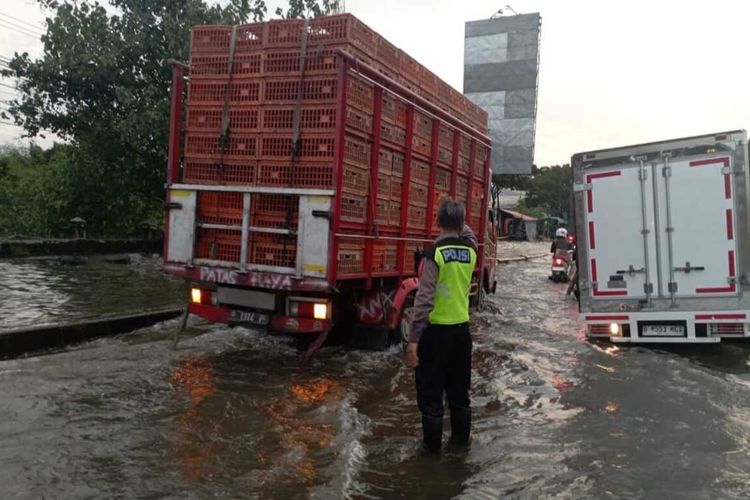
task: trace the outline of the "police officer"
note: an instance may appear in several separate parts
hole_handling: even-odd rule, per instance
[[[446,394],[451,414],[451,443],[459,447],[468,446],[471,423],[471,416],[469,395],[472,345],[469,329],[469,295],[471,280],[477,258],[477,243],[473,232],[464,224],[465,210],[461,203],[453,200],[443,200],[438,210],[439,237],[425,255],[404,357],[407,366],[415,368],[418,406],[422,415],[423,445],[427,452],[437,452],[441,449],[444,406],[443,402]]]

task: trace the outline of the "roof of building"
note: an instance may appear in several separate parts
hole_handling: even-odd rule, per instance
[[[537,219],[533,217],[512,210],[506,209],[501,208],[500,210],[515,218],[520,219],[523,221],[537,221]]]

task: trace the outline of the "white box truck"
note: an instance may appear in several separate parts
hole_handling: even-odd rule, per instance
[[[606,337],[615,342],[666,343],[714,343],[725,337],[750,337],[750,265],[748,197],[749,191],[747,133],[741,130],[576,154],[572,158],[579,273],[579,309],[589,337]]]

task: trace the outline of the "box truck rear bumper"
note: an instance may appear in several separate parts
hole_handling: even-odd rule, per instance
[[[739,311],[709,312],[694,312],[652,312],[607,314],[601,313],[585,313],[580,316],[585,324],[587,338],[605,338],[617,343],[717,343],[723,338],[750,338],[750,324],[748,320],[748,313]]]

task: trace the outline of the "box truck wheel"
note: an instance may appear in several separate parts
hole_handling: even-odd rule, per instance
[[[404,303],[401,314],[399,318],[398,326],[396,331],[397,335],[394,343],[400,343],[403,349],[408,342],[408,338],[412,319],[415,294],[411,294],[407,298]]]

